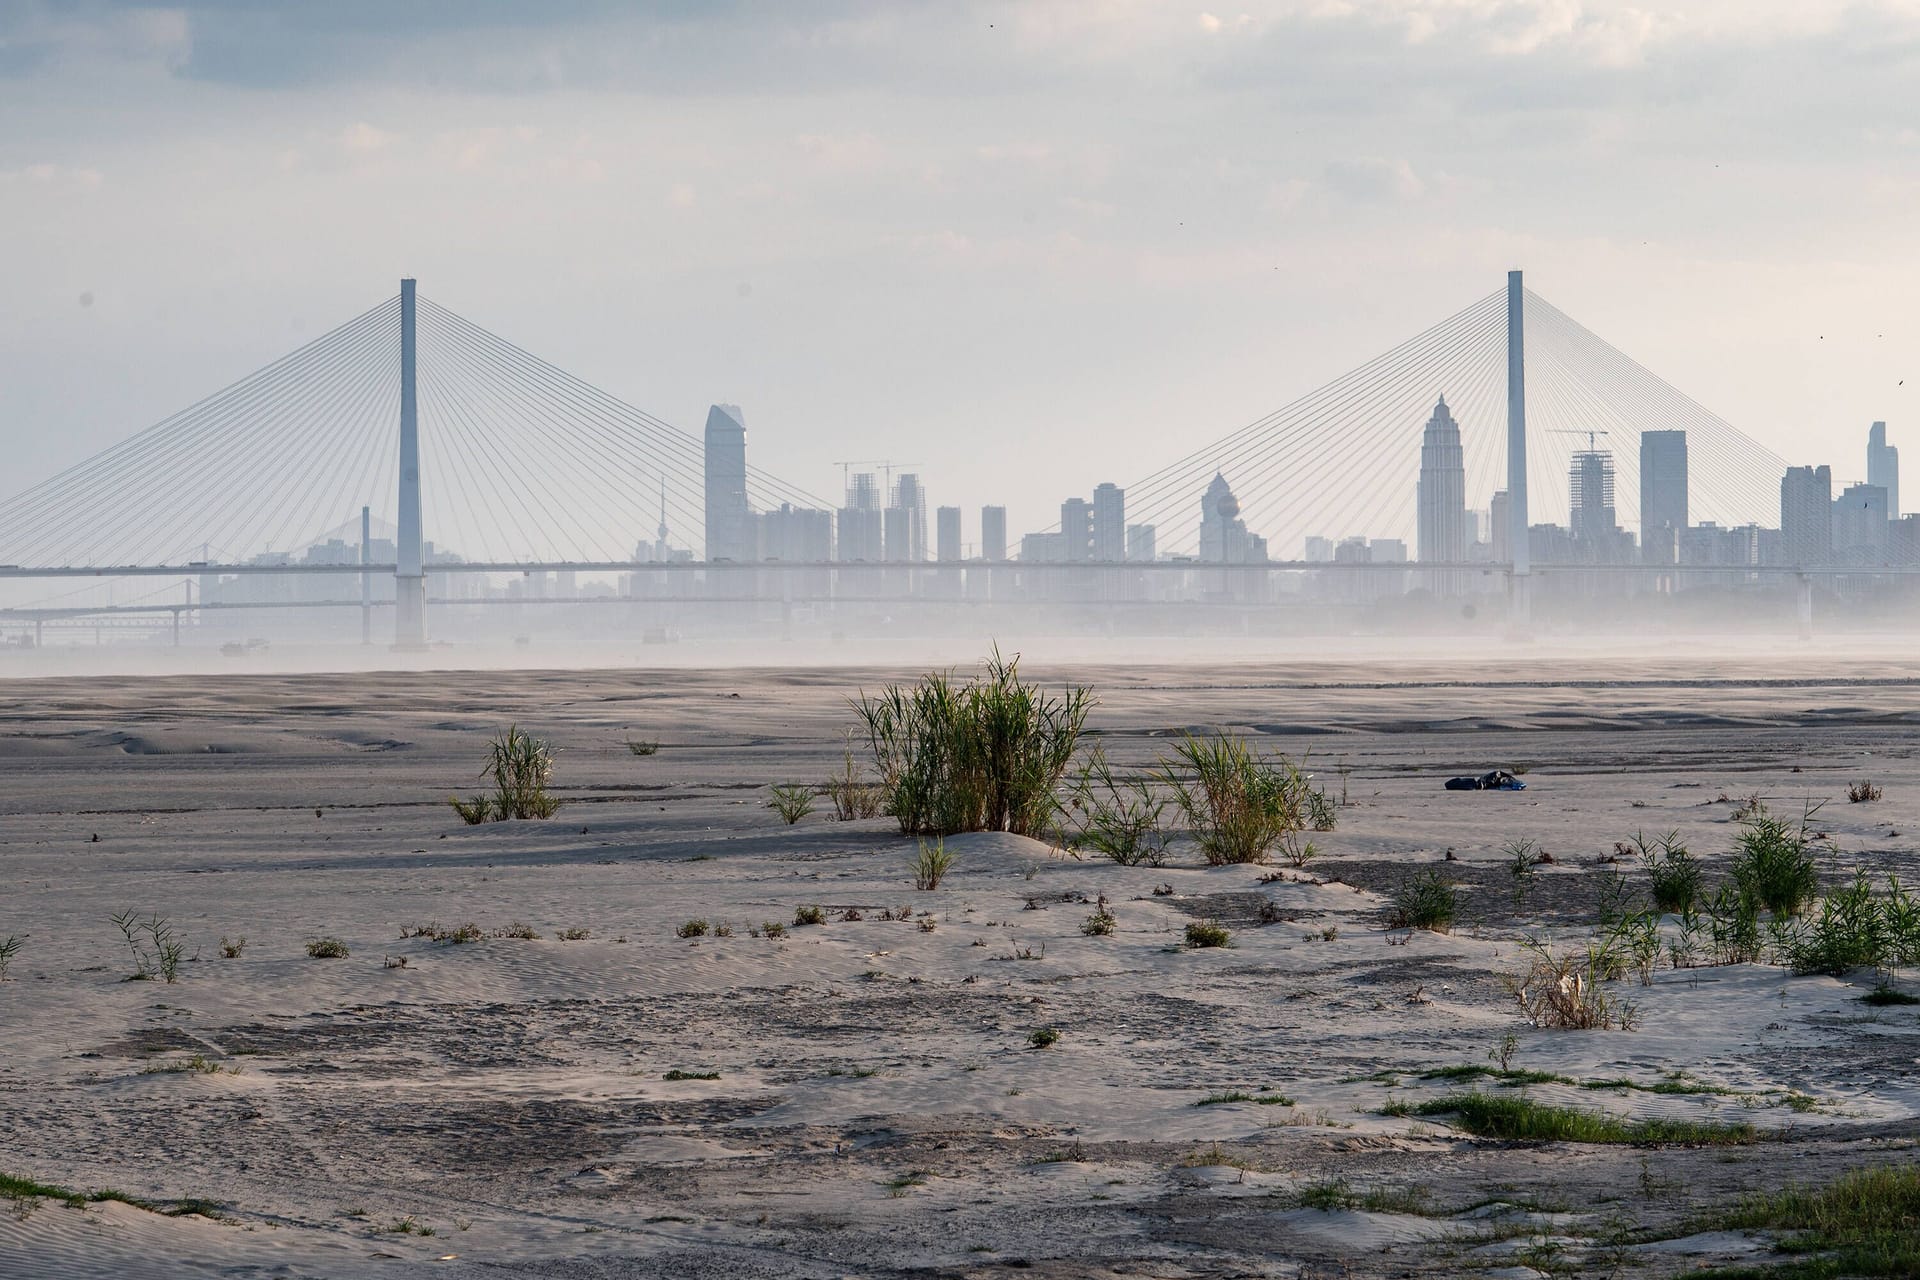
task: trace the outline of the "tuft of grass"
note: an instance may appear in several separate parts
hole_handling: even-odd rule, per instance
[[[1647,1146],[1716,1146],[1749,1144],[1757,1140],[1753,1125],[1743,1122],[1690,1121],[1655,1118],[1631,1122],[1602,1112],[1543,1104],[1521,1096],[1468,1092],[1426,1101],[1411,1109],[1418,1116],[1450,1116],[1455,1126],[1473,1135],[1497,1139],[1550,1141]]]
[[[657,740],[629,739],[624,740],[626,747],[633,756],[642,757],[652,756],[658,753],[661,744]]]
[[[1215,920],[1195,920],[1186,925],[1184,942],[1187,949],[1226,947],[1231,946],[1231,935],[1228,929]]]
[[[833,805],[835,819],[842,822],[873,818],[879,814],[886,798],[881,788],[867,779],[854,759],[850,732],[842,769],[830,777],[820,790]]]
[[[1411,873],[1393,893],[1388,913],[1388,928],[1407,930],[1426,930],[1438,933],[1449,933],[1458,916],[1459,905],[1457,888],[1439,870],[1429,868]]]
[[[1055,793],[1071,761],[1094,699],[1089,689],[1071,685],[1055,697],[1020,678],[1017,658],[1003,659],[996,649],[976,678],[958,684],[949,673],[931,673],[912,686],[895,685],[854,702],[886,801],[902,835],[942,836],[966,831],[999,830],[1036,837],[1047,835],[1056,811]]]
[[[1584,952],[1571,949],[1556,953],[1547,944],[1530,941],[1523,946],[1530,959],[1527,972],[1505,979],[1529,1022],[1536,1027],[1560,1030],[1582,1030],[1633,1029],[1637,1022],[1635,1006],[1608,993],[1606,982],[1617,976],[1623,963],[1604,942],[1590,942]]]
[[[308,941],[305,949],[308,957],[314,959],[335,959],[348,957],[349,949],[345,941],[333,936],[321,936]]]
[[[514,922],[493,932],[496,938],[519,940],[537,940],[541,937],[536,930],[523,922]]]
[[[826,913],[820,905],[804,905],[796,908],[792,924],[797,927],[825,925],[826,921]]]
[[[1075,851],[1092,849],[1122,866],[1163,865],[1170,836],[1161,823],[1170,801],[1156,790],[1152,778],[1117,775],[1100,746],[1095,746],[1069,783],[1065,797],[1058,806],[1065,847]]]
[[[1314,791],[1307,776],[1284,756],[1259,756],[1244,737],[1224,734],[1205,739],[1188,734],[1174,750],[1172,757],[1160,763],[1160,779],[1184,816],[1193,837],[1209,865],[1263,863],[1276,846],[1305,830],[1311,819],[1310,798]]]
[[[718,1071],[708,1072],[689,1071],[675,1068],[663,1073],[663,1080],[671,1082],[684,1081],[709,1081],[721,1079]]]
[[[1908,1006],[1920,1005],[1920,996],[1899,991],[1887,985],[1882,985],[1857,998],[1862,1003],[1875,1007]]]
[[[1194,1106],[1203,1106],[1218,1105],[1254,1101],[1254,1095],[1239,1090],[1217,1092],[1195,1102]]]
[[[457,797],[449,798],[452,806],[463,821],[472,826],[487,822],[552,817],[560,807],[560,801],[547,793],[554,767],[550,744],[512,725],[489,742],[489,757],[479,776],[494,779],[493,795],[478,794],[463,802]]]
[[[1882,798],[1882,788],[1869,780],[1861,780],[1849,784],[1847,791],[1847,798],[1850,803],[1859,803],[1876,802]]]
[[[1033,1030],[1028,1037],[1028,1042],[1033,1049],[1045,1049],[1057,1043],[1061,1037],[1061,1033],[1056,1028],[1050,1027]]]
[[[816,796],[812,788],[802,784],[773,785],[767,806],[775,811],[787,825],[792,825],[814,812]]]
[[[679,926],[676,931],[678,937],[684,939],[700,938],[706,936],[709,931],[709,924],[705,919],[689,919]]]
[[[1742,895],[1777,918],[1796,916],[1819,894],[1819,873],[1814,852],[1822,843],[1809,828],[1821,805],[1809,804],[1796,824],[1772,814],[1760,803],[1739,819],[1741,830],[1731,868],[1732,881]]]
[[[785,937],[786,931],[785,925],[779,922],[768,921],[763,923],[762,932],[766,938],[778,940]]]
[[[1703,871],[1700,862],[1692,856],[1676,830],[1649,841],[1643,833],[1635,833],[1633,846],[1649,876],[1651,897],[1657,909],[1664,913],[1684,913],[1693,909],[1703,887]]]
[[[1822,973],[1839,976],[1860,968],[1888,969],[1920,962],[1920,903],[1902,887],[1897,876],[1889,875],[1889,892],[1883,897],[1876,895],[1869,875],[1859,871],[1851,884],[1833,890],[1823,901],[1818,918],[1775,924],[1775,935],[1796,974]]]
[[[219,944],[219,953],[222,958],[231,959],[240,958],[247,943],[246,936],[241,936],[230,940],[223,936]]]
[[[240,1074],[240,1069],[237,1065],[226,1067],[200,1053],[196,1053],[184,1059],[173,1059],[150,1064],[141,1070],[141,1075],[186,1074]]]
[[[21,940],[16,936],[10,935],[4,939],[0,939],[0,981],[6,980],[9,967],[21,945]]]
[[[921,841],[916,859],[912,865],[914,886],[917,890],[928,891],[936,889],[951,869],[955,860],[954,855],[945,849],[943,840],[936,840],[931,844]]]
[[[1111,910],[1104,894],[1098,898],[1095,912],[1089,915],[1081,926],[1081,932],[1087,936],[1111,936],[1115,931],[1117,921]]]
[[[583,927],[570,927],[558,931],[556,937],[563,941],[573,941],[586,940],[591,937],[591,930]]]
[[[1491,1079],[1503,1085],[1514,1086],[1551,1083],[1571,1085],[1578,1083],[1575,1079],[1554,1073],[1536,1070],[1486,1067],[1474,1064],[1435,1068],[1420,1073],[1421,1079],[1463,1082],[1478,1079]]]

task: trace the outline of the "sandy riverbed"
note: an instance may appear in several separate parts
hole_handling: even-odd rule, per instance
[[[1753,1187],[1909,1158],[1920,1131],[1920,1013],[1857,1004],[1872,979],[1795,978],[1766,965],[1672,971],[1620,992],[1639,1006],[1638,1031],[1554,1032],[1527,1028],[1503,983],[1526,937],[1583,938],[1596,907],[1597,860],[1637,829],[1678,832],[1718,868],[1734,833],[1725,796],[1820,801],[1841,860],[1913,874],[1920,826],[1920,682],[1891,660],[1808,665],[1756,657],[1735,664],[1512,662],[1497,677],[1458,663],[1035,669],[1097,687],[1096,729],[1122,764],[1146,763],[1179,730],[1239,726],[1298,756],[1348,802],[1304,875],[1263,884],[1263,868],[1205,868],[1186,848],[1160,870],[1075,860],[1011,836],[960,837],[948,882],[917,893],[891,821],[782,823],[764,807],[769,783],[821,780],[841,760],[850,694],[887,676],[861,669],[118,677],[8,682],[0,713],[0,935],[23,939],[0,993],[0,1173],[218,1211],[171,1216],[115,1203],[0,1202],[0,1273],[9,1276],[991,1276],[1450,1275],[1568,1258],[1606,1274],[1620,1225],[1682,1242],[1631,1250],[1633,1274],[1668,1275],[1756,1247],[1740,1236],[1691,1237],[1693,1215]],[[1421,1070],[1480,1062],[1511,1031],[1516,1064],[1581,1080],[1694,1078],[1722,1094],[1531,1085],[1530,1096],[1631,1114],[1750,1119],[1767,1140],[1728,1150],[1484,1143],[1380,1107],[1453,1091]],[[486,736],[511,720],[553,740],[565,809],[554,820],[462,827],[444,797],[474,787]],[[1468,921],[1449,936],[1382,932],[1384,896],[1416,866],[1445,866],[1465,887]],[[115,912],[161,914],[189,943],[177,983],[134,982]],[[1503,764],[1528,767],[1526,793],[1464,796],[1437,789],[1446,774]],[[1555,855],[1516,910],[1501,846],[1524,837]],[[1391,1209],[1301,1207],[1301,1191],[1337,1177]],[[451,944],[402,933],[471,922],[487,933],[524,923],[541,936]],[[1185,923],[1203,916],[1229,926],[1231,949],[1180,950]],[[1885,786],[1879,804],[1847,805],[1845,783],[1866,776]],[[1118,918],[1113,937],[1080,932],[1101,895]],[[305,943],[326,934],[348,944],[346,959],[309,960]],[[677,938],[692,918],[731,926],[732,937]],[[792,928],[795,908],[815,903],[830,923]],[[1221,1092],[1287,1099],[1197,1105]],[[650,758],[628,752],[628,736],[661,742]]]

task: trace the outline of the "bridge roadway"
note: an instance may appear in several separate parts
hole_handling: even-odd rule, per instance
[[[1511,575],[1513,566],[1504,562],[1342,562],[1298,560],[1226,563],[1193,560],[1024,562],[1020,561],[620,561],[467,562],[427,564],[425,574],[576,572],[582,573],[827,571],[857,574],[967,570],[1000,573],[1111,573],[1225,571],[1277,573],[1304,572],[1450,572]],[[87,566],[24,566],[0,563],[0,579],[103,577],[180,577],[309,574],[394,576],[398,566],[388,562],[363,564],[219,564]],[[1765,565],[1667,565],[1535,562],[1528,572],[1533,576],[1598,573],[1688,577],[1742,574],[1784,577],[1847,575],[1920,576],[1920,565],[1807,566]]]

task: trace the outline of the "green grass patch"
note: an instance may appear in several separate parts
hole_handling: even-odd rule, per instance
[[[716,1071],[712,1072],[689,1071],[681,1069],[672,1069],[663,1074],[663,1080],[672,1082],[679,1081],[708,1081],[720,1079],[720,1073]]]
[[[1913,1006],[1920,1005],[1920,996],[1899,991],[1887,986],[1880,986],[1857,998],[1860,1002],[1875,1007]]]
[[[1421,1079],[1461,1082],[1482,1078],[1494,1080],[1504,1085],[1517,1085],[1555,1083],[1571,1085],[1578,1083],[1573,1079],[1559,1074],[1535,1070],[1499,1069],[1473,1064],[1466,1064],[1433,1069],[1420,1073]]]
[[[1721,1269],[1706,1273],[1724,1280],[1751,1277],[1755,1280],[1824,1280],[1828,1277],[1920,1276],[1920,1164],[1856,1170],[1824,1188],[1793,1187],[1753,1196],[1701,1226],[1705,1229],[1747,1230],[1786,1233],[1776,1248],[1797,1258],[1783,1265]]]
[[[1423,1116],[1451,1116],[1456,1127],[1476,1136],[1503,1139],[1555,1141],[1648,1146],[1667,1145],[1742,1145],[1757,1140],[1752,1124],[1658,1119],[1630,1121],[1601,1112],[1541,1104],[1526,1098],[1471,1092],[1430,1100],[1413,1107],[1412,1114]]]

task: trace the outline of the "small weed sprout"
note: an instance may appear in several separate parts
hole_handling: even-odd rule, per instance
[[[1107,898],[1102,894],[1098,900],[1095,912],[1088,916],[1081,926],[1081,932],[1087,936],[1109,936],[1114,933],[1117,922],[1109,907]]]
[[[1033,1030],[1028,1037],[1028,1042],[1033,1049],[1045,1049],[1054,1045],[1060,1040],[1061,1034],[1058,1029],[1050,1027]]]
[[[684,939],[692,939],[706,936],[709,931],[709,923],[703,919],[690,919],[679,926],[676,932],[678,937]]]
[[[1882,788],[1869,780],[1861,780],[1849,784],[1847,791],[1847,798],[1850,803],[1865,803],[1879,801],[1882,797]]]
[[[308,941],[305,949],[308,957],[314,959],[335,959],[349,957],[349,948],[345,942],[335,936],[321,936]]]
[[[185,944],[169,920],[152,912],[143,919],[130,908],[109,918],[120,930],[134,962],[135,970],[129,980],[145,980],[158,977],[170,984],[177,982],[180,964],[185,960]]]
[[[1516,916],[1523,911],[1537,875],[1541,854],[1538,844],[1530,838],[1508,841],[1502,848],[1507,857],[1506,867],[1510,878],[1513,909]]]
[[[1510,1070],[1512,1061],[1519,1049],[1519,1040],[1516,1034],[1509,1032],[1504,1034],[1499,1042],[1487,1053],[1488,1060],[1497,1063],[1500,1072],[1504,1074]]]
[[[849,732],[841,770],[828,779],[820,790],[833,805],[835,820],[843,822],[872,818],[878,815],[884,802],[884,795],[881,788],[867,779],[855,761],[852,748],[852,734]]]
[[[243,935],[231,940],[223,936],[220,940],[219,947],[219,953],[222,958],[229,959],[241,958],[248,940]]]
[[[1187,949],[1199,949],[1231,946],[1231,935],[1228,929],[1213,919],[1191,921],[1185,927],[1184,944]]]
[[[792,825],[815,811],[815,793],[811,787],[800,784],[774,785],[767,807],[773,809],[787,825]]]
[[[1430,868],[1410,874],[1392,895],[1387,927],[1400,930],[1425,930],[1438,933],[1449,933],[1457,918],[1459,908],[1457,888],[1440,872]]]
[[[937,840],[931,844],[921,841],[916,858],[912,866],[914,887],[918,890],[929,891],[936,889],[954,865],[954,855],[945,849],[944,840]]]
[[[20,949],[21,939],[15,935],[10,935],[4,939],[0,939],[0,981],[6,980],[10,964]]]
[[[712,932],[715,938],[729,938],[733,936],[733,929],[731,925],[724,923],[720,923],[715,925]]]
[[[661,744],[656,740],[648,740],[628,738],[624,743],[632,756],[641,757],[648,757],[657,754]]]

